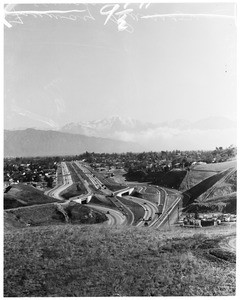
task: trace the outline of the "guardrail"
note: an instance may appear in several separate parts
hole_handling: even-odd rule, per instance
[[[170,215],[178,205],[180,202],[181,200],[182,202],[183,196],[181,195],[179,195],[173,204],[168,208],[166,212],[165,212],[161,215],[156,223],[157,223],[156,228],[158,228],[162,225],[164,225],[167,219],[167,217],[169,221]]]

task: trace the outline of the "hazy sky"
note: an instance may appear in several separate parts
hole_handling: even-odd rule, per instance
[[[210,116],[224,116],[236,120],[236,27],[234,18],[202,16],[205,14],[234,16],[234,4],[214,3],[216,4],[152,4],[148,7],[139,8],[137,4],[128,5],[127,9],[133,9],[134,16],[128,15],[126,29],[120,31],[117,22],[119,15],[115,15],[106,22],[107,15],[101,15],[100,10],[107,11],[103,4],[91,5],[18,5],[10,10],[59,10],[80,9],[86,11],[67,14],[55,14],[56,17],[31,15],[6,16],[6,19],[12,27],[5,26],[4,38],[5,84],[5,127],[9,129],[18,127],[26,121],[26,126],[37,120],[45,124],[61,126],[67,123],[99,119],[114,115],[126,116],[145,121],[158,122],[180,118],[193,121]],[[198,18],[194,16],[142,18],[156,14],[174,14],[201,14]],[[115,12],[123,11],[123,3]],[[68,20],[72,14],[77,20]]]

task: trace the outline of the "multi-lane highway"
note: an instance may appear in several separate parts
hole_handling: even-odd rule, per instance
[[[138,187],[138,191],[142,193],[143,196],[151,195],[156,196],[157,201],[152,201],[145,199],[139,198],[124,194],[133,192],[133,188],[126,188],[117,192],[113,192],[106,187],[97,176],[92,173],[91,168],[79,161],[70,162],[80,181],[84,184],[87,192],[82,195],[71,198],[65,202],[73,201],[81,203],[83,199],[91,198],[94,193],[100,191],[104,195],[110,197],[111,201],[114,205],[116,209],[112,209],[103,205],[93,205],[90,201],[87,205],[106,214],[108,218],[107,225],[126,225],[130,226],[134,224],[137,226],[144,226],[148,225],[150,227],[157,228],[166,221],[165,220],[171,213],[171,209],[174,209],[175,204],[180,199],[176,199],[173,206],[171,205],[169,209],[165,212],[168,195],[165,189],[152,185],[146,186],[146,185]],[[48,195],[62,200],[61,193],[73,183],[70,172],[65,162],[61,163],[63,179],[63,184],[54,188],[48,192]],[[128,206],[125,200],[123,204],[124,199],[135,203],[143,208],[144,213],[140,220],[136,219],[133,207],[130,202]]]
[[[158,228],[163,226],[167,223],[173,223],[178,215],[182,204],[183,195],[177,190],[163,188],[155,185],[140,184],[135,187],[130,187],[117,191],[112,191],[105,186],[97,176],[97,173],[94,174],[89,166],[82,162],[75,161],[70,163],[80,180],[84,185],[87,192],[83,195],[71,198],[65,202],[73,201],[82,203],[82,200],[88,198],[88,202],[94,193],[101,193],[102,197],[104,194],[112,203],[116,207],[114,209],[104,206],[104,202],[102,205],[88,204],[91,207],[104,213],[108,216],[107,224],[112,226],[117,224],[122,225],[148,226],[154,228]],[[48,195],[62,200],[60,194],[72,184],[71,174],[70,173],[66,163],[61,163],[63,179],[63,184],[47,192]],[[226,180],[235,172],[235,169],[229,169],[227,173],[219,182]],[[130,196],[134,188],[140,193],[142,194],[142,198]],[[138,204],[138,213],[136,213],[136,206],[129,202],[131,202]],[[209,196],[214,191],[215,187],[214,185],[213,187],[209,192]],[[139,214],[143,215],[139,220]],[[143,208],[139,210],[139,206]]]
[[[86,167],[84,164],[79,162],[80,161],[75,161],[74,163],[84,174],[88,179],[90,184],[92,184],[92,185],[96,190],[100,190],[102,192],[107,195],[111,195],[112,193],[112,191],[107,188],[91,171],[90,168]]]
[[[94,208],[94,209],[102,212],[103,213],[107,215],[108,219],[108,221],[106,221],[107,224],[112,226],[115,225],[124,225],[126,222],[126,216],[122,213],[120,211],[105,207],[98,205],[88,204],[88,207]]]
[[[159,187],[155,186],[144,186],[140,187],[141,192],[150,194],[147,189],[151,190],[153,194],[157,195],[157,202],[155,203],[148,200],[135,197],[131,196],[122,196],[123,192],[130,192],[134,189],[127,188],[118,192],[113,192],[104,186],[104,184],[92,173],[91,168],[82,163],[78,161],[74,161],[75,164],[80,171],[84,173],[89,182],[96,190],[100,190],[106,195],[110,195],[112,203],[115,205],[116,209],[121,212],[121,214],[125,215],[125,220],[120,224],[125,225],[133,225],[134,223],[138,226],[146,226],[146,224],[150,227],[156,224],[160,216],[159,211],[159,206],[161,206],[161,212],[162,208],[166,202],[166,194],[165,190]],[[135,221],[134,212],[130,209],[131,205],[128,206],[125,201],[121,202],[122,198],[126,199],[127,201],[131,201],[141,206],[144,210],[144,214],[139,222]],[[107,210],[108,208],[101,206],[95,206],[95,209],[103,210]],[[77,169],[74,170],[77,172]]]
[[[126,220],[124,224],[125,225],[129,225],[129,226],[133,225],[134,221],[134,214],[132,210],[126,205],[121,201],[121,197],[115,196],[117,197],[114,197],[115,204],[126,216]]]
[[[154,228],[158,228],[166,223],[168,220],[169,224],[171,224],[175,221],[176,217],[175,218],[177,209],[178,211],[179,206],[178,206],[181,201],[183,197],[179,192],[175,200],[168,208],[168,209],[163,211],[163,214],[159,215],[159,218],[155,221],[154,225],[153,223]]]
[[[158,216],[157,215],[158,211],[158,207],[153,203],[145,199],[143,199],[131,196],[124,196],[124,198],[130,201],[132,201],[141,205],[143,208],[145,212],[145,213],[142,220],[136,225],[138,226],[142,226],[146,224],[147,221],[148,226],[152,226],[151,225],[155,220]]]
[[[59,186],[57,186],[50,190],[45,193],[47,195],[60,200],[64,200],[63,199],[60,195],[63,191],[72,185],[73,183],[71,176],[71,175],[65,162],[62,162],[61,165],[62,170],[63,184]]]

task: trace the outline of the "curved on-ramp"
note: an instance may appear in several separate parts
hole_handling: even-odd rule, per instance
[[[45,194],[52,197],[60,200],[64,200],[64,198],[59,195],[66,189],[72,185],[73,183],[69,170],[65,162],[62,162],[61,164],[63,180],[63,184],[59,186],[56,186],[52,189],[46,192]]]
[[[106,207],[98,205],[88,204],[86,206],[90,207],[103,213],[108,217],[108,221],[106,221],[107,224],[112,226],[115,225],[124,225],[125,220],[126,222],[126,217],[120,212],[116,210]],[[108,214],[106,213],[109,212]]]
[[[152,222],[153,224],[157,218],[158,207],[153,203],[148,200],[135,197],[131,196],[129,196],[128,199],[129,200],[139,204],[140,205],[144,208],[145,212],[143,220],[138,223],[137,226],[143,226],[147,220],[149,220],[150,217],[152,219],[149,221],[149,225],[147,226],[151,227],[152,226]]]

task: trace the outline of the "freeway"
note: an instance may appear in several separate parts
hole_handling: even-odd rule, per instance
[[[145,214],[143,218],[137,225],[138,226],[143,226],[145,223],[146,220],[151,228],[152,224],[153,223],[154,223],[157,218],[158,208],[155,204],[145,199],[143,199],[131,196],[124,196],[124,198],[130,201],[132,201],[139,204],[144,208],[145,212]]]
[[[147,186],[137,186],[137,189],[139,193],[145,193]]]
[[[106,187],[97,177],[92,174],[91,170],[78,161],[75,161],[74,163],[76,167],[75,170],[78,175],[79,170],[76,169],[80,169],[87,177],[90,183],[91,184],[92,184],[95,189],[100,190],[107,196],[111,195],[112,196],[113,192],[107,188]],[[121,202],[121,198],[119,197],[112,197],[112,202],[113,202],[119,211],[120,215],[122,213],[126,216],[123,223],[120,224],[124,225],[132,225],[134,221],[134,215],[132,211],[125,205]],[[88,187],[88,195],[92,194],[91,190]],[[78,203],[78,199],[74,198],[70,199],[73,200]]]
[[[173,223],[179,210],[180,205],[183,198],[182,194],[176,190],[163,188],[155,185],[144,185],[140,187],[138,185],[138,192],[148,195],[156,196],[155,198],[149,196],[152,201],[131,196],[122,196],[122,193],[130,193],[133,191],[128,187],[124,189],[114,192],[110,190],[92,173],[90,168],[86,167],[83,163],[76,161],[71,163],[76,173],[84,184],[87,190],[87,194],[69,199],[79,203],[84,197],[92,196],[94,190],[99,190],[106,196],[110,196],[112,203],[116,206],[115,210],[103,206],[88,204],[90,206],[103,212],[110,212],[107,224],[112,225],[118,224],[127,225],[144,226],[148,221],[148,226],[154,228],[158,228],[167,223],[165,222]],[[71,176],[65,162],[62,163],[63,185],[49,191],[49,195],[61,200],[60,193],[65,189],[72,184]],[[139,204],[144,210],[144,216],[139,222],[134,217],[134,208],[127,205],[123,199]],[[220,183],[229,178],[235,171],[235,169],[229,169],[229,172],[217,183]],[[215,186],[209,192],[209,194],[213,193]],[[153,202],[157,200],[157,205]],[[86,181],[83,177],[88,179]],[[90,183],[91,189],[89,186]]]
[[[121,202],[121,197],[118,197],[116,192],[113,192],[106,187],[97,177],[92,174],[91,170],[78,161],[75,161],[75,163],[80,170],[86,175],[89,181],[94,187],[95,189],[100,190],[107,196],[114,196],[111,199],[114,204],[117,208],[120,211],[124,213],[126,217],[124,222],[123,225],[132,225],[134,221],[134,215],[132,211],[125,205]],[[117,195],[115,196],[112,195]]]
[[[178,195],[174,202],[171,205],[167,210],[163,212],[163,213],[154,224],[154,228],[159,228],[160,226],[165,224],[166,220],[167,220],[172,223],[170,219],[171,218],[171,214],[174,215],[174,212],[178,205],[182,199],[183,198],[182,194],[178,193]]]
[[[70,198],[69,200],[81,199],[85,199],[84,198],[92,196],[93,194],[86,180],[84,180],[80,174],[79,175],[78,169],[75,164],[71,162],[71,166],[72,166],[75,172],[79,179],[83,184],[87,192],[88,193],[83,194],[79,196],[75,196]]]
[[[116,192],[114,192],[105,187],[101,181],[97,177],[92,174],[90,169],[85,167],[80,162],[76,161],[70,163],[74,171],[86,188],[87,193],[82,195],[73,197],[64,202],[67,203],[73,201],[82,203],[82,199],[90,198],[93,194],[93,190],[89,187],[89,183],[97,190],[101,190],[106,196],[110,196],[112,202],[116,207],[116,209],[107,208],[103,206],[88,204],[87,205],[105,213],[109,211],[107,224],[112,225],[118,224],[132,226],[130,225],[143,226],[147,223],[149,227],[157,228],[163,224],[168,216],[174,208],[176,203],[179,201],[179,197],[166,212],[164,212],[162,216],[159,216],[159,206],[148,200],[131,196],[122,196],[122,193],[131,193],[134,188],[127,187]],[[63,191],[73,184],[70,172],[66,163],[62,161],[61,165],[62,171],[63,184],[55,187],[46,193],[48,195],[57,199],[64,200],[60,195]],[[149,187],[149,191],[154,190],[158,196],[158,204],[165,208],[168,196],[166,190],[157,186],[145,186],[140,187],[140,191],[146,194],[150,194],[154,195],[154,193],[146,193]],[[134,208],[128,206],[125,202],[123,203],[123,199],[136,203],[144,209],[144,217],[138,222],[139,213],[134,216]],[[81,176],[81,172],[85,174],[89,182],[88,182]]]
[[[120,212],[116,210],[106,207],[104,207],[99,205],[87,204],[86,206],[93,208],[96,210],[101,211],[101,212],[106,214],[108,218],[107,224],[112,226],[115,225],[124,225],[126,221],[126,216],[125,216]],[[110,213],[107,213],[108,212]]]
[[[164,193],[164,189],[157,186],[151,185],[148,186],[155,190],[157,195],[158,195],[158,205],[162,204],[162,205],[164,204],[160,202],[164,202],[165,197],[163,197],[162,193]],[[145,193],[146,195],[147,193],[147,192],[146,190]],[[148,194],[152,194],[153,193],[148,193]]]
[[[91,170],[84,165],[78,161],[74,161],[75,165],[81,170],[88,179],[89,181],[93,186],[96,190],[101,190],[104,194],[109,195],[113,194],[112,193],[112,191],[107,188],[92,172]]]
[[[130,197],[128,198],[132,200],[134,199],[137,203],[142,204],[145,202],[145,205],[147,205],[147,210],[150,211],[150,215],[152,218],[151,222],[149,222],[149,227],[156,228],[158,228],[165,223],[167,219],[171,222],[172,214],[174,213],[177,206],[180,201],[181,201],[182,197],[179,191],[171,189],[166,189],[158,186],[152,185],[147,186],[143,185],[145,186],[140,187],[140,190],[138,186],[138,191],[145,195],[151,194],[154,195],[154,193],[148,193],[147,191],[148,187],[155,190],[159,196],[158,201],[158,205],[160,206],[156,206],[153,202],[139,198],[134,197]],[[176,195],[176,196],[173,202],[172,198],[173,194]],[[143,222],[140,222],[139,226],[142,226]],[[149,214],[148,216],[143,218],[149,218]]]
[[[164,206],[165,204],[166,194],[166,190],[161,187],[154,185],[147,185],[142,186],[137,186],[135,187],[138,192],[144,195],[148,195],[152,197],[151,198],[155,196],[156,195],[158,196],[157,203],[159,205],[160,205]],[[151,191],[151,192],[149,191],[150,189]]]
[[[60,200],[64,200],[63,199],[60,195],[62,192],[73,184],[71,176],[67,166],[65,162],[62,162],[61,164],[63,180],[63,184],[59,186],[57,186],[50,190],[45,193],[47,195]]]
[[[133,225],[134,219],[134,215],[131,209],[121,202],[121,197],[115,196],[114,199],[114,203],[118,208],[119,209],[126,215],[126,219],[124,225],[129,225],[129,226]]]
[[[79,175],[79,171],[85,175],[89,182],[95,190],[100,190],[107,196],[111,195],[111,200],[114,204],[120,215],[125,215],[124,221],[119,222],[110,215],[109,218],[108,224],[120,223],[123,225],[127,225],[132,226],[135,220],[134,216],[134,212],[125,204],[121,200],[123,198],[136,203],[143,207],[145,212],[142,220],[140,220],[135,226],[144,226],[147,222],[149,227],[157,228],[164,223],[169,214],[171,214],[172,210],[180,200],[178,197],[175,202],[170,204],[166,212],[165,213],[166,204],[168,201],[168,194],[165,189],[158,186],[149,185],[149,186],[143,185],[145,186],[140,187],[140,191],[144,194],[150,194],[154,195],[154,193],[147,193],[147,188],[154,190],[158,197],[157,205],[154,203],[148,200],[130,196],[124,196],[120,195],[120,192],[125,191],[127,192],[129,188],[126,188],[117,192],[113,192],[106,187],[96,176],[92,174],[91,169],[87,167],[82,163],[78,161],[73,162],[75,163],[71,163],[75,171],[79,176],[79,177],[84,183],[87,189],[88,193],[87,195],[83,195],[79,197],[75,197],[71,199],[77,202],[85,196],[92,195],[92,190],[86,185],[86,181]],[[101,206],[97,206],[99,210],[105,211],[110,209]],[[159,214],[163,212],[162,216]]]

